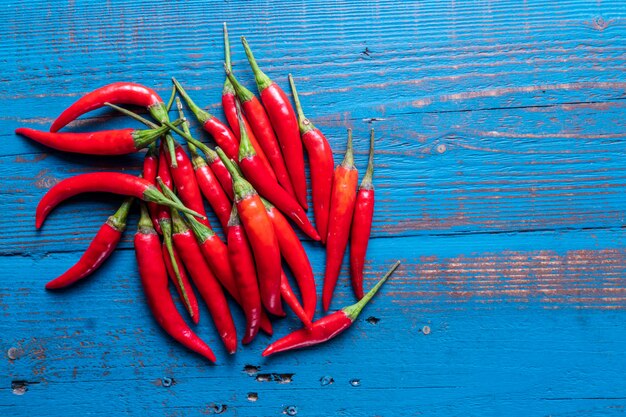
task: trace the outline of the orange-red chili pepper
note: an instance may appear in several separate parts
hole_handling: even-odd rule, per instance
[[[174,247],[172,247],[172,256],[168,253],[170,249],[164,241],[162,246],[163,258],[166,268],[168,274],[175,286],[180,298],[183,302],[188,312],[194,323],[198,325],[199,319],[199,309],[198,302],[179,255]],[[177,277],[178,275],[182,284],[179,284]],[[175,264],[171,261],[174,260]]]
[[[298,201],[305,210],[308,208],[306,188],[306,181],[304,159],[298,124],[294,110],[285,92],[265,74],[260,69],[245,38],[241,38],[249,62],[254,74],[257,86],[265,109],[278,138],[293,187]]]
[[[319,235],[308,219],[305,212],[295,199],[294,199],[274,180],[270,178],[264,166],[262,165],[248,139],[247,133],[241,129],[241,138],[239,154],[239,165],[246,178],[258,192],[261,195],[271,202],[297,224],[303,232],[316,241],[320,239]]]
[[[139,84],[126,82],[116,82],[99,88],[83,96],[64,111],[51,125],[50,132],[56,132],[83,114],[102,107],[108,102],[115,104],[127,104],[145,107],[157,121],[168,120],[166,105],[157,93],[153,90],[145,86]]]
[[[367,169],[359,188],[356,198],[351,230],[350,245],[350,270],[352,286],[357,299],[363,298],[363,270],[371,228],[374,210],[374,188],[372,180],[373,176],[374,146],[374,131],[372,128],[370,136],[370,142],[369,157]]]
[[[226,231],[231,209],[231,202],[212,170],[202,156],[198,155],[197,148],[193,144],[188,142],[189,149],[197,183],[202,193],[211,206],[222,226],[225,233]],[[180,118],[185,118],[182,109],[182,104],[178,96],[176,100]],[[186,121],[183,125],[183,130],[186,134],[190,134],[188,123]],[[230,173],[228,175],[230,180]],[[220,159],[215,155],[218,160]]]
[[[312,323],[311,329],[302,329],[295,331],[272,343],[261,353],[264,357],[281,352],[311,346],[325,342],[337,336],[351,326],[359,315],[364,307],[373,297],[384,283],[397,268],[401,264],[398,260],[375,286],[358,302],[326,316]]]
[[[217,330],[228,352],[232,354],[236,351],[237,343],[236,330],[227,301],[220,285],[206,262],[199,246],[194,236],[175,210],[172,210],[172,217],[174,233],[173,237],[178,253],[197,288],[208,307]]]
[[[153,315],[158,323],[169,335],[189,349],[198,353],[212,362],[216,362],[216,357],[210,348],[192,331],[179,314],[168,290],[168,280],[159,238],[152,226],[147,210],[142,206],[138,230],[134,239],[134,243],[137,261],[142,284],[148,303]]]
[[[311,190],[315,221],[316,228],[321,238],[322,243],[326,244],[328,225],[328,220],[330,208],[330,202],[334,170],[334,160],[331,148],[326,138],[320,130],[316,128],[310,120],[304,115],[296,88],[291,74],[289,74],[289,79],[296,108],[301,138],[306,149],[310,166],[311,186]]]
[[[130,128],[124,129],[93,132],[69,133],[56,133],[48,132],[27,128],[18,128],[14,132],[46,146],[61,151],[92,155],[123,155],[133,153],[152,144],[161,136],[169,130],[169,126],[163,126],[155,129],[147,129],[139,130]]]
[[[312,268],[306,252],[299,239],[287,220],[272,204],[263,199],[268,215],[272,222],[278,241],[280,250],[283,257],[290,268],[297,282],[302,296],[304,309],[309,320],[313,319],[315,312],[317,300],[315,281]]]
[[[165,197],[157,188],[144,179],[127,174],[115,172],[98,172],[77,175],[61,181],[51,188],[43,197],[38,204],[36,212],[36,228],[40,228],[48,214],[61,202],[76,195],[87,192],[104,192],[132,196],[147,201],[154,202],[184,211],[198,217],[203,217],[198,213]]]
[[[281,261],[278,243],[271,221],[258,194],[251,184],[243,178],[221,149],[217,147],[218,154],[228,169],[233,179],[233,189],[238,213],[247,235],[254,254],[261,295],[262,303],[271,314],[279,315],[283,314],[280,295],[281,269]]]
[[[244,229],[240,221],[235,207],[233,207],[228,224],[228,257],[238,287],[241,300],[246,319],[246,330],[242,343],[247,344],[251,342],[257,334],[260,326],[262,306],[253,254],[248,242]]]
[[[115,213],[107,219],[77,263],[60,276],[52,280],[46,284],[45,288],[51,290],[65,288],[84,278],[97,270],[112,253],[115,250],[126,227],[128,214],[134,198],[127,198]]]
[[[292,288],[284,271],[281,271],[281,296],[282,298],[300,320],[303,324],[305,328],[309,329],[312,325],[311,320],[308,313],[304,309],[302,305],[297,298]]]
[[[332,297],[340,271],[342,262],[349,237],[356,196],[356,191],[358,179],[358,172],[354,164],[352,144],[352,132],[349,128],[347,149],[342,163],[335,169],[331,198],[326,253],[327,257],[322,299],[324,312],[329,309]]]

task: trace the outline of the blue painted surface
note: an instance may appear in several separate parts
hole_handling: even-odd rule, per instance
[[[626,406],[626,226],[626,122],[624,117],[626,12],[623,2],[544,1],[512,2],[290,2],[288,6],[264,2],[145,2],[130,0],[104,3],[5,2],[0,10],[1,71],[0,224],[0,314],[0,407],[3,415],[118,415],[122,413],[188,416],[219,413],[236,416],[295,415],[389,416],[404,415],[620,415]],[[60,179],[82,172],[123,169],[137,173],[142,155],[114,159],[81,157],[48,150],[12,134],[18,125],[46,129],[60,111],[84,93],[111,81],[130,80],[151,85],[167,97],[170,76],[176,76],[197,100],[221,117],[222,52],[221,22],[229,22],[236,74],[249,86],[254,85],[237,37],[245,34],[267,73],[284,87],[289,71],[295,75],[307,114],[325,131],[338,158],[345,149],[345,128],[354,128],[358,168],[364,173],[368,133],[372,123],[378,134],[376,168],[377,203],[366,278],[368,287],[397,258],[404,264],[350,331],[328,345],[264,360],[259,355],[270,339],[264,336],[232,357],[226,357],[203,306],[198,332],[217,351],[220,365],[211,366],[166,338],[154,323],[142,297],[132,250],[133,219],[117,253],[90,280],[62,293],[46,293],[42,285],[72,264],[120,200],[109,196],[80,197],[56,209],[40,232],[34,230],[34,208],[46,189]],[[83,117],[76,130],[136,125],[104,110]],[[345,267],[336,292],[335,307],[353,302]],[[321,289],[324,250],[306,242]],[[291,316],[275,324],[277,336],[298,327]]]

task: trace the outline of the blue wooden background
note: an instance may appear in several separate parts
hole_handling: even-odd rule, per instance
[[[495,2],[299,1],[286,2],[220,1],[160,2],[156,1],[56,2],[2,1],[0,33],[0,214],[0,415],[136,415],[191,416],[220,413],[231,416],[568,415],[617,415],[626,412],[626,7],[623,1],[540,0]],[[219,365],[211,366],[162,335],[143,301],[132,249],[135,218],[115,256],[86,282],[60,294],[44,291],[43,284],[72,265],[120,199],[109,196],[80,197],[56,209],[40,232],[34,229],[34,210],[43,193],[58,180],[82,172],[118,169],[138,173],[142,155],[113,159],[72,156],[46,149],[12,134],[18,125],[46,129],[61,110],[85,93],[111,81],[130,80],[150,85],[167,97],[173,75],[188,87],[193,97],[221,117],[220,93],[223,80],[221,23],[229,22],[236,74],[251,88],[254,84],[237,37],[246,34],[265,71],[285,88],[289,71],[295,75],[307,113],[327,134],[338,159],[345,149],[345,128],[354,128],[358,168],[364,173],[368,130],[373,125],[377,131],[376,182],[378,196],[366,278],[367,287],[398,257],[404,264],[347,335],[318,348],[262,360],[260,353],[270,339],[265,336],[227,358],[204,309],[198,332],[217,350]],[[73,126],[88,129],[137,125],[112,113],[99,110]],[[334,307],[354,302],[344,269],[337,289]],[[324,254],[320,246],[307,244],[321,290]],[[292,315],[275,325],[278,337],[299,326]]]

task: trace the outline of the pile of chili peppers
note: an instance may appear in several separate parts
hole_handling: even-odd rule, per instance
[[[325,342],[347,329],[399,264],[399,260],[366,295],[363,290],[363,270],[374,210],[373,166],[375,133],[371,131],[368,167],[359,187],[352,146],[352,131],[348,130],[347,150],[342,162],[335,168],[332,151],[325,136],[304,115],[292,75],[288,75],[296,110],[283,90],[260,69],[245,38],[241,40],[258,88],[260,99],[237,80],[233,74],[227,30],[224,23],[225,63],[226,78],[221,96],[228,125],[196,105],[176,79],[167,104],[153,89],[130,82],[116,82],[88,93],[62,112],[47,132],[21,127],[16,133],[57,150],[92,155],[123,155],[146,148],[142,173],[138,176],[114,172],[102,172],[78,175],[59,182],[44,195],[36,210],[36,228],[40,228],[51,210],[66,199],[84,192],[108,192],[128,196],[116,212],[107,220],[77,263],[45,286],[49,290],[65,288],[93,273],[114,251],[125,228],[133,200],[139,200],[140,217],[134,243],[141,281],[149,307],[159,325],[178,342],[215,363],[216,358],[210,347],[197,336],[178,311],[168,286],[171,279],[193,324],[200,322],[196,290],[207,306],[218,333],[227,351],[234,354],[239,339],[227,300],[227,293],[241,308],[247,322],[241,342],[248,345],[260,331],[272,335],[271,317],[285,317],[282,301],[294,312],[304,326],[267,346],[262,356]],[[314,321],[318,295],[312,267],[292,224],[300,228],[309,238],[326,246],[327,259],[322,296],[323,310],[328,312],[348,242],[352,287],[359,302]],[[57,132],[83,114],[106,105],[146,124],[147,130],[125,129],[83,133]],[[191,136],[179,95],[217,146],[212,148]],[[308,220],[304,149],[309,159],[314,225]],[[213,231],[205,210],[206,199],[224,230],[223,240]],[[303,300],[299,302],[283,269],[283,260],[292,272]],[[117,105],[146,107],[154,122]],[[175,102],[179,118],[170,122],[169,111]],[[190,156],[173,136],[173,132],[186,141]]]

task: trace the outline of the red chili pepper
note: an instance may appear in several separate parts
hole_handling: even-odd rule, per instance
[[[194,236],[174,209],[172,212],[173,230],[174,229],[173,239],[179,254],[182,260],[197,288],[208,307],[217,330],[228,352],[232,354],[236,351],[237,343],[236,330],[226,298],[219,283],[211,271],[204,258],[200,248]]]
[[[232,179],[228,171],[219,157],[218,157],[216,152],[203,143],[193,137],[189,134],[173,126],[173,131],[177,133],[186,140],[188,144],[191,144],[200,149],[204,153],[211,168],[225,191],[231,200],[234,199],[232,188]],[[171,127],[174,125],[165,124]]]
[[[113,172],[98,172],[77,175],[61,181],[51,188],[43,197],[39,203],[36,212],[36,228],[40,228],[48,214],[59,204],[64,200],[85,192],[104,192],[132,196],[147,201],[154,202],[187,212],[197,217],[203,216],[186,207],[167,199],[158,189],[145,180],[128,174]]]
[[[186,347],[200,354],[212,362],[216,361],[214,353],[188,326],[178,312],[170,294],[168,290],[168,280],[165,266],[163,260],[159,238],[152,226],[147,210],[142,206],[142,213],[134,241],[135,249],[142,285],[152,313],[159,325],[171,336]]]
[[[200,245],[201,250],[204,257],[217,278],[229,294],[234,298],[238,305],[243,306],[243,301],[239,292],[238,286],[228,260],[228,250],[226,246],[212,230],[199,222],[191,216],[186,216],[190,226]],[[273,334],[272,324],[266,314],[262,311],[260,327],[263,331],[269,335]],[[171,192],[165,188],[166,195],[174,201],[179,202],[178,198]]]
[[[354,164],[352,145],[352,131],[348,128],[348,141],[346,153],[342,162],[335,170],[331,197],[326,254],[327,254],[326,267],[322,298],[324,312],[328,310],[340,271],[349,236],[356,197],[356,190],[358,179],[358,172]]]
[[[310,168],[312,198],[316,227],[321,239],[322,243],[326,244],[328,225],[328,219],[330,207],[330,201],[334,170],[334,162],[332,150],[326,138],[320,130],[316,128],[310,120],[306,118],[303,112],[292,76],[289,73],[289,79],[298,117],[298,122],[302,141],[307,151]]]
[[[286,218],[270,203],[263,199],[269,218],[271,219],[278,241],[280,250],[283,257],[289,266],[299,286],[303,301],[304,309],[309,320],[313,319],[315,312],[317,300],[315,281],[313,271],[309,260],[305,250],[293,229],[289,224]]]
[[[247,235],[254,254],[256,267],[259,281],[262,303],[271,314],[279,315],[283,314],[280,297],[281,265],[280,252],[277,239],[271,222],[259,196],[250,183],[243,178],[221,149],[217,147],[218,154],[228,169],[233,179],[233,189],[238,213]]]
[[[46,284],[45,288],[50,290],[64,288],[73,284],[89,275],[99,268],[106,259],[110,256],[117,246],[126,227],[128,213],[134,198],[127,198],[115,213],[107,219],[77,263],[60,276],[52,280]]]
[[[306,210],[308,206],[306,194],[306,180],[304,164],[304,159],[298,124],[294,110],[285,92],[264,73],[260,69],[245,38],[241,38],[249,62],[253,71],[258,89],[263,103],[280,144],[284,158],[297,199],[301,206]]]
[[[314,322],[311,329],[302,329],[295,331],[276,341],[269,345],[261,354],[265,357],[280,352],[307,347],[325,342],[337,336],[351,326],[359,315],[365,306],[377,292],[384,283],[400,264],[398,260],[376,285],[358,302],[326,316]]]
[[[83,114],[102,107],[108,102],[115,104],[127,104],[139,106],[147,108],[153,117],[159,121],[168,119],[166,105],[160,97],[154,90],[139,84],[124,82],[117,82],[99,88],[89,93],[82,97],[65,110],[51,125],[50,132],[56,132]]]
[[[245,129],[254,145],[252,138],[258,137],[260,146],[270,162],[272,170],[276,174],[276,178],[279,183],[291,196],[296,197],[278,141],[266,112],[262,105],[252,92],[239,83],[232,73],[230,69],[226,69],[226,73],[231,85],[240,101],[245,114],[242,118]],[[231,109],[230,104],[230,100],[227,100],[228,108],[224,107],[229,123],[233,129],[239,129],[239,139],[241,139],[240,130],[240,123],[237,117],[236,101],[233,97],[232,101],[233,105]],[[234,118],[233,123],[229,121]]]
[[[199,309],[198,302],[181,260],[175,248],[172,247],[172,256],[168,253],[169,249],[164,241],[162,249],[163,257],[167,272],[172,281],[175,286],[180,298],[183,302],[195,325],[199,323]],[[176,280],[179,275],[182,285]],[[171,263],[174,258],[175,264]]]
[[[254,150],[250,144],[246,132],[242,129],[239,156],[239,165],[245,176],[259,194],[266,198],[291,219],[300,227],[303,232],[316,241],[321,240],[319,235],[306,216],[306,214],[298,202],[289,195],[276,181],[271,179],[257,157]]]
[[[156,180],[159,163],[159,155],[156,146],[153,142],[148,148],[148,150],[144,158],[142,173],[142,177],[152,185],[156,185]],[[148,210],[155,229],[159,235],[162,234],[157,218],[158,206],[156,203],[147,203]]]
[[[242,305],[246,318],[246,331],[242,343],[247,344],[251,342],[255,337],[259,329],[262,310],[261,299],[253,255],[248,242],[244,229],[239,220],[235,206],[233,208],[228,225],[228,255],[230,263],[239,291],[241,297]]]
[[[308,315],[305,311],[294,293],[292,288],[284,271],[281,271],[281,294],[282,298],[295,314],[299,318],[303,324],[305,328],[310,329],[312,325],[311,320]]]
[[[14,132],[51,148],[61,151],[92,155],[123,155],[135,152],[148,146],[169,130],[169,126],[163,126],[155,129],[139,130],[130,128],[117,130],[110,130],[95,132],[69,133],[56,133],[46,132],[28,128],[18,128]]]
[[[192,143],[188,143],[188,147],[190,151],[193,167],[199,188],[217,216],[225,233],[230,215],[232,205],[227,195],[212,170],[204,159],[198,154],[197,149]],[[176,100],[180,118],[185,118],[182,109],[182,104],[178,96]],[[183,130],[186,134],[190,134],[188,123],[186,121],[183,125]],[[230,180],[230,174],[228,176]]]
[[[372,128],[370,138],[370,145],[368,165],[365,175],[360,185],[356,198],[351,230],[350,245],[350,266],[352,286],[357,299],[363,298],[363,271],[365,258],[370,235],[374,209],[374,188],[372,180],[373,176],[374,144],[374,131]]]

